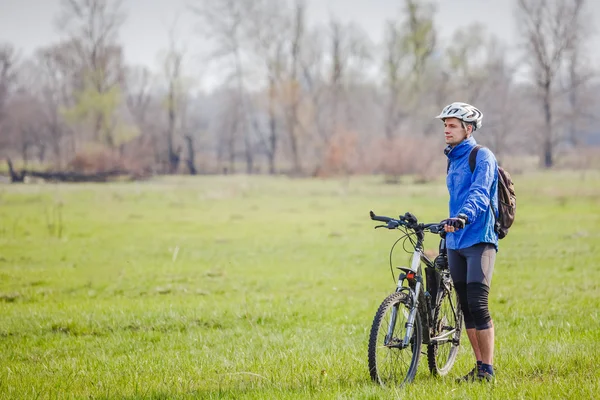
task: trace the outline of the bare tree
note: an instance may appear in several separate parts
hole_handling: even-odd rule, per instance
[[[152,96],[153,85],[151,72],[147,67],[130,67],[126,69],[125,91],[126,89],[125,97],[126,105],[136,124],[141,131],[145,130],[147,126]]]
[[[69,113],[64,110],[71,110],[75,107],[77,100],[76,95],[81,88],[80,74],[81,70],[78,66],[77,55],[73,53],[70,43],[63,42],[38,49],[33,60],[36,79],[31,89],[37,92],[42,101],[41,105],[50,147],[56,164],[61,169],[69,159],[74,157],[77,150],[77,142],[76,129],[70,129],[65,118]]]
[[[166,77],[168,86],[166,98],[167,122],[166,136],[167,142],[167,155],[168,169],[169,173],[174,173],[178,170],[181,154],[181,147],[175,148],[175,142],[177,133],[178,125],[181,125],[183,109],[185,107],[186,95],[183,91],[183,83],[182,68],[185,51],[177,47],[174,30],[174,25],[169,32],[169,48],[164,61],[164,73]]]
[[[14,148],[19,150],[21,158],[25,167],[31,160],[36,159],[41,162],[44,162],[47,146],[42,131],[40,107],[40,102],[33,96],[25,90],[18,90],[11,99],[7,107],[10,112],[9,124],[13,131],[13,136],[14,140],[12,144]]]
[[[213,102],[219,106],[215,109],[216,120],[214,123],[216,132],[218,132],[216,145],[218,169],[226,174],[231,173],[235,173],[236,169],[235,161],[236,159],[236,146],[235,146],[240,120],[237,118],[229,118],[230,115],[238,115],[238,110],[236,109],[240,104],[236,99],[235,89],[221,86],[213,96]]]
[[[252,44],[253,51],[260,62],[267,80],[267,89],[268,134],[265,139],[260,128],[255,130],[259,135],[259,139],[267,156],[269,173],[273,175],[276,171],[275,162],[279,148],[279,136],[281,131],[280,122],[278,116],[280,109],[278,105],[284,77],[286,42],[289,36],[291,13],[287,3],[279,0],[257,0],[247,20],[247,28]]]
[[[402,69],[406,54],[403,50],[401,29],[396,21],[387,21],[385,31],[385,38],[384,47],[385,54],[384,67],[384,82],[386,103],[385,118],[385,137],[389,140],[393,139],[400,123],[403,115],[401,104],[401,93],[405,88]]]
[[[514,128],[523,125],[524,115],[524,101],[517,92],[514,78],[516,70],[515,65],[508,62],[506,48],[497,38],[491,36],[485,39],[484,46],[486,50],[480,65],[473,66],[477,71],[472,79],[472,97],[466,97],[484,111],[484,133],[481,137],[492,149],[500,162],[504,156],[512,153],[516,150],[514,144],[516,138],[521,132]],[[463,87],[468,95],[470,89]]]
[[[233,117],[239,120],[234,125],[242,139],[244,146],[244,152],[247,172],[252,173],[254,169],[254,153],[249,121],[250,120],[245,89],[246,70],[244,61],[247,57],[244,47],[247,43],[246,14],[253,14],[254,2],[250,0],[200,0],[191,8],[202,21],[202,28],[205,32],[214,42],[216,50],[213,55],[213,59],[226,59],[232,67],[232,72],[228,80],[235,82],[236,92],[236,97],[235,101],[239,103],[234,109],[236,113]],[[235,151],[234,147],[236,139],[227,141],[231,146],[229,150],[231,157],[235,157]]]
[[[155,164],[160,164],[164,156],[160,141],[164,136],[161,131],[161,116],[165,110],[161,106],[159,97],[156,86],[155,78],[150,70],[145,66],[127,67],[125,82],[124,81],[125,101],[129,113],[139,132],[139,136],[136,145],[140,148],[146,149],[146,152],[152,152],[152,159]]]
[[[519,119],[521,101],[514,96],[515,91],[514,76],[517,69],[507,61],[506,46],[497,38],[486,30],[484,26],[477,23],[457,29],[452,38],[451,44],[446,48],[444,66],[446,74],[444,78],[446,91],[442,104],[459,99],[477,105],[484,113],[484,133],[481,138],[486,144],[492,148],[497,156],[505,155],[509,150],[509,143],[515,135],[515,128]],[[453,97],[447,97],[451,92]]]
[[[435,9],[432,3],[427,1],[411,0],[405,0],[407,20],[405,27],[404,46],[406,51],[411,55],[412,59],[411,73],[413,81],[413,88],[419,90],[421,86],[424,74],[429,60],[436,46],[436,34],[433,22],[433,16]]]
[[[317,134],[313,145],[317,163],[316,168],[321,170],[325,162],[330,164],[334,158],[327,161],[326,155],[331,153],[331,147],[335,145],[337,154],[343,148],[345,152],[350,152],[353,145],[358,143],[357,137],[352,140],[338,137],[356,135],[353,128],[357,118],[351,97],[354,89],[363,83],[364,71],[371,59],[369,50],[370,46],[366,35],[359,27],[352,23],[345,24],[331,17],[327,27],[327,35],[319,35],[319,31],[314,31],[307,37],[313,40],[306,42],[307,49],[312,49],[312,56],[307,60],[303,60],[303,64],[312,64],[312,68],[305,68],[304,73],[306,83],[306,89],[313,113],[311,127]],[[324,42],[323,46],[319,46],[319,42]],[[303,57],[311,53],[305,52]],[[322,37],[328,38],[325,42]]]
[[[405,0],[401,18],[387,20],[385,31],[384,54],[384,111],[385,124],[384,129],[386,138],[391,141],[399,130],[401,122],[405,121],[404,116],[409,115],[419,115],[420,106],[429,87],[426,83],[427,72],[430,67],[430,60],[436,47],[436,33],[433,23],[434,5],[428,1],[412,0]],[[434,86],[438,93],[440,86]]]
[[[544,128],[540,136],[541,142],[540,148],[541,152],[540,162],[543,167],[549,168],[553,166],[555,149],[559,134],[556,130],[554,124],[553,107],[554,93],[561,70],[564,66],[570,50],[574,48],[575,42],[583,39],[580,33],[584,26],[582,18],[585,0],[518,0],[516,16],[520,32],[524,39],[524,46],[528,55],[526,60],[531,68],[531,72],[535,86],[538,91],[540,105],[543,111]]]
[[[591,33],[591,19],[589,14],[583,11],[581,28],[576,31],[576,36],[567,52],[566,59],[565,83],[564,85],[567,96],[567,100],[569,108],[569,115],[565,116],[569,122],[567,126],[568,136],[569,142],[575,147],[583,145],[583,138],[586,124],[586,116],[593,113],[595,106],[586,100],[586,94],[594,80],[599,76],[597,67],[594,67],[589,60],[589,52],[586,45],[586,39]]]
[[[42,106],[43,100],[39,94],[38,86],[40,82],[38,78],[39,72],[30,60],[26,59],[20,62],[10,85],[10,94],[4,104],[5,115],[3,128],[9,137],[8,149],[19,155],[25,167],[31,161],[35,159],[44,163],[47,154],[48,144],[44,129]]]
[[[91,121],[92,138],[102,142],[112,148],[118,145],[119,138],[115,137],[117,121],[115,114],[119,101],[119,86],[123,79],[123,60],[121,47],[117,44],[117,34],[125,19],[125,15],[121,10],[121,1],[97,0],[61,0],[61,13],[57,20],[58,28],[67,33],[69,40],[64,43],[70,50],[77,71],[76,94],[77,102],[70,111],[71,119]]]
[[[36,112],[35,116],[38,122],[39,136],[43,138],[44,153],[47,148],[49,152],[49,160],[60,168],[66,163],[63,158],[67,153],[64,143],[69,134],[69,130],[60,110],[69,106],[70,93],[69,80],[65,75],[65,71],[57,63],[51,48],[42,48],[36,52],[31,59],[27,61],[21,70],[22,81],[21,85],[35,103]]]
[[[305,125],[309,125],[304,130],[313,131],[317,144],[322,145],[331,134],[331,126],[332,118],[330,106],[330,91],[328,85],[330,79],[334,74],[332,68],[333,62],[328,62],[329,54],[327,49],[331,49],[332,36],[332,32],[325,27],[316,26],[304,34],[299,63],[300,67],[300,78],[305,84],[305,91],[302,93],[305,101],[310,104],[311,115]],[[297,102],[303,100],[302,98],[297,98]],[[301,126],[301,121],[297,121],[300,128]]]
[[[10,96],[16,86],[16,71],[17,53],[14,47],[8,43],[0,43],[0,145],[5,148],[6,145],[9,140],[8,135],[8,131],[5,126],[6,106]]]
[[[488,34],[483,25],[476,23],[458,30],[454,33],[451,43],[446,50],[446,57],[448,62],[449,74],[452,78],[453,90],[454,95],[468,100],[476,105],[480,98],[487,80],[487,64],[492,56],[490,52],[496,51],[494,39],[488,39]]]
[[[305,34],[306,26],[306,5],[305,0],[295,0],[292,21],[292,28],[290,40],[291,49],[289,61],[289,71],[288,75],[289,89],[289,101],[286,107],[286,115],[287,129],[291,147],[294,174],[302,172],[302,164],[300,158],[300,144],[299,136],[300,132],[299,117],[299,110],[301,102],[301,94],[299,82],[301,75],[301,58],[302,45]]]
[[[330,80],[329,84],[331,93],[331,128],[326,136],[326,144],[334,134],[338,131],[339,115],[339,108],[340,98],[343,94],[343,78],[345,73],[346,63],[346,54],[344,54],[344,38],[343,25],[335,19],[331,19],[329,25],[330,25],[331,67]]]

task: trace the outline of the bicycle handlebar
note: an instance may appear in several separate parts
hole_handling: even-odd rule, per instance
[[[407,212],[404,216],[400,215],[398,219],[382,216],[378,216],[372,211],[370,211],[370,216],[372,220],[386,223],[386,226],[380,225],[374,228],[385,227],[389,229],[397,229],[400,225],[416,231],[428,231],[432,233],[437,234],[444,232],[444,222],[422,224],[418,222],[417,218],[412,214]]]

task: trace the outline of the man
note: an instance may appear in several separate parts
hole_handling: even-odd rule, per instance
[[[445,221],[445,229],[447,233],[448,260],[451,274],[464,317],[465,328],[477,361],[476,367],[458,381],[492,381],[494,377],[493,363],[494,341],[494,326],[488,310],[488,298],[496,254],[498,247],[498,235],[494,228],[498,209],[497,200],[498,173],[496,158],[488,148],[480,148],[476,155],[475,169],[472,173],[468,157],[477,143],[471,134],[482,126],[482,113],[475,107],[466,103],[455,102],[445,107],[437,118],[443,120],[446,145],[445,153],[449,161],[447,183],[450,197],[449,204],[450,218]]]

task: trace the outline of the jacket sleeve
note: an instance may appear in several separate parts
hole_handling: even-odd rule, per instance
[[[466,215],[469,223],[474,222],[481,214],[485,213],[490,206],[492,186],[497,174],[497,162],[491,152],[487,149],[478,151],[476,166],[472,176],[471,185],[467,196],[459,212]]]

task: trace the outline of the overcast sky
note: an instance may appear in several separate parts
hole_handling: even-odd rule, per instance
[[[120,37],[124,46],[126,61],[132,64],[142,64],[157,70],[160,51],[167,47],[167,31],[177,16],[177,35],[184,42],[190,53],[198,54],[202,53],[203,45],[194,27],[195,17],[186,10],[186,5],[195,0],[124,0],[123,5],[128,17],[120,32]],[[59,9],[60,0],[0,0],[0,41],[7,41],[12,43],[26,55],[31,54],[38,47],[50,44],[60,38],[60,33],[55,24],[55,18]],[[502,39],[509,46],[515,46],[517,42],[514,19],[514,0],[437,0],[436,25],[442,42],[446,42],[457,28],[476,22],[482,23],[488,30]],[[403,1],[399,0],[308,0],[309,23],[324,22],[332,15],[345,22],[353,21],[361,25],[376,43],[381,40],[385,20],[398,15]],[[600,0],[588,0],[588,7],[596,26],[600,26]],[[595,60],[600,63],[600,36],[597,32],[593,37],[589,49]]]

